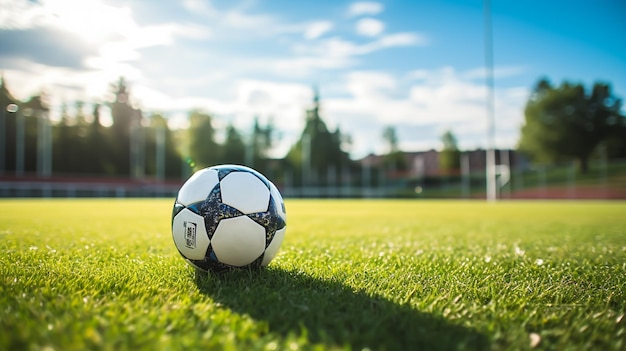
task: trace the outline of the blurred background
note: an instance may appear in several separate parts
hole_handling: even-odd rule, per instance
[[[400,1],[226,1],[190,0],[166,2],[106,0],[64,1],[0,0],[0,197],[174,197],[181,184],[197,169],[223,163],[244,164],[263,172],[289,197],[500,198],[626,199],[626,113],[622,103],[626,90],[626,7],[624,1],[506,1],[490,0]]]

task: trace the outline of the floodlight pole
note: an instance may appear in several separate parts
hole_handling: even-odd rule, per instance
[[[159,125],[156,129],[156,173],[156,177],[158,181],[163,181],[165,177],[165,127]]]
[[[302,138],[302,183],[303,189],[309,185],[310,176],[312,166],[311,165],[311,137],[309,133],[306,133]]]
[[[497,201],[496,167],[495,146],[495,119],[494,84],[493,61],[493,40],[491,14],[491,4],[490,0],[484,0],[484,25],[485,47],[485,59],[486,77],[487,97],[486,101],[487,113],[487,139],[486,162],[486,192],[488,201]]]
[[[51,160],[52,145],[51,138],[51,128],[47,113],[44,109],[34,111],[38,123],[37,144],[37,177],[50,177],[52,167]]]
[[[0,175],[3,175],[5,170],[5,157],[6,157],[5,153],[7,149],[5,142],[6,114],[8,106],[1,105],[0,108]]]
[[[25,141],[25,117],[22,111],[18,108],[16,112],[16,168],[15,172],[16,176],[21,177],[24,175]]]

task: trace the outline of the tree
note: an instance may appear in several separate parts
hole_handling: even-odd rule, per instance
[[[221,152],[220,147],[215,140],[215,130],[212,124],[212,118],[209,114],[199,110],[192,110],[189,116],[190,126],[188,131],[189,135],[189,156],[194,164],[201,168],[211,166],[219,163],[221,156]]]
[[[87,148],[90,152],[90,157],[86,161],[89,165],[89,173],[97,174],[112,173],[113,169],[111,162],[108,158],[109,145],[106,138],[105,130],[100,121],[100,104],[94,104],[92,115],[93,119],[87,128]]]
[[[81,101],[76,101],[74,105],[75,114],[74,115],[72,128],[73,145],[72,156],[74,167],[73,172],[86,174],[94,172],[93,160],[96,158],[89,146],[88,124],[83,110],[85,104]]]
[[[588,94],[582,84],[572,84],[566,81],[558,87],[553,87],[547,80],[543,79],[538,82],[525,107],[525,122],[521,129],[521,137],[519,143],[519,149],[533,157],[537,161],[545,163],[574,159],[578,161],[579,168],[583,173],[587,172],[589,159],[595,149],[599,144],[621,132],[624,124],[624,116],[620,116],[621,100],[614,96],[609,85],[601,83],[596,83]]]
[[[398,150],[398,140],[395,128],[392,126],[386,126],[383,131],[383,138],[387,145],[389,155],[390,154]]]
[[[4,172],[8,170],[14,171],[16,167],[16,130],[18,110],[22,107],[18,106],[21,104],[9,91],[4,77],[0,75],[0,154],[1,152],[0,172]]]
[[[143,117],[141,110],[134,108],[131,103],[129,91],[125,80],[122,76],[116,84],[111,84],[110,88],[114,97],[114,101],[109,103],[113,120],[113,125],[111,131],[112,136],[115,141],[112,145],[112,152],[115,169],[115,173],[121,175],[129,175],[138,176],[137,172],[142,169],[143,144],[142,140],[143,136],[141,128]]]
[[[439,158],[440,164],[440,168],[444,171],[448,173],[458,170],[460,167],[460,152],[457,144],[457,140],[452,131],[448,130],[442,134],[441,139],[443,146],[442,152],[440,154]]]
[[[159,113],[152,113],[148,118],[148,126],[144,127],[145,136],[146,158],[146,175],[152,175],[158,178],[172,178],[181,176],[181,167],[182,161],[178,151],[176,145],[172,131],[169,129],[166,117]]]
[[[246,155],[245,160],[247,165],[263,172],[268,171],[268,166],[269,152],[273,146],[276,132],[275,128],[271,119],[270,119],[266,125],[261,125],[258,117],[255,117],[251,135],[247,145],[246,146]]]
[[[223,151],[221,157],[222,163],[239,164],[244,164],[245,160],[246,152],[246,146],[243,139],[241,135],[233,125],[229,124],[226,130],[226,138],[223,147],[222,146]]]
[[[60,113],[61,121],[54,127],[53,138],[54,142],[53,153],[53,160],[55,172],[62,173],[67,173],[71,171],[71,160],[70,156],[73,141],[73,137],[70,122],[70,117],[67,111],[67,107],[66,103],[62,103],[60,109]]]
[[[395,127],[391,126],[386,126],[383,131],[382,135],[387,147],[387,152],[383,159],[383,165],[387,168],[393,171],[402,170],[407,170],[407,163],[403,152],[399,148],[398,143],[398,139]]]
[[[301,176],[304,174],[309,179],[316,179],[318,176],[331,173],[338,170],[343,166],[351,163],[348,154],[340,148],[344,139],[339,129],[331,132],[322,119],[319,113],[319,97],[316,92],[314,99],[314,105],[312,109],[306,111],[306,115],[305,126],[299,141],[293,145],[287,155],[287,160],[291,165],[296,174]]]

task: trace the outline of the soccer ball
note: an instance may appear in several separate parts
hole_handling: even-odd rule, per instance
[[[276,186],[260,173],[248,167],[236,165],[222,165],[198,170],[181,186],[174,204],[172,216],[172,233],[175,246],[188,263],[203,271],[220,271],[230,268],[257,267],[266,266],[276,255],[282,243],[286,230],[286,215],[284,202]]]

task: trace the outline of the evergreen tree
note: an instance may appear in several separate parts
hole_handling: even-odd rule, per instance
[[[73,173],[90,174],[94,173],[94,164],[95,158],[93,152],[89,147],[88,132],[88,124],[83,110],[85,104],[81,101],[75,101],[75,114],[73,120],[73,145],[72,150],[74,166],[72,171]]]
[[[140,140],[137,130],[141,125],[142,117],[141,111],[132,107],[129,96],[129,92],[124,78],[122,76],[116,84],[110,85],[114,95],[114,101],[109,104],[113,121],[112,131],[111,135],[114,141],[111,149],[112,159],[114,166],[114,172],[119,175],[131,175],[131,163],[138,160],[131,158],[131,156],[138,157],[136,153],[142,151],[137,144]],[[135,149],[131,151],[131,139],[133,139]],[[136,152],[131,155],[132,151]]]
[[[100,121],[100,104],[94,104],[92,114],[92,122],[87,126],[86,143],[86,149],[90,155],[86,161],[89,163],[88,173],[95,174],[107,174],[112,172],[112,165],[106,154],[110,148],[107,142],[105,130]]]
[[[41,114],[47,114],[48,108],[43,102],[42,97],[43,94],[33,96],[21,106],[21,113],[18,114],[19,118],[22,118],[24,123],[24,171],[28,173],[34,173],[37,169],[37,162],[39,123],[39,118],[46,118]]]
[[[439,159],[440,167],[444,172],[448,173],[452,173],[460,169],[460,158],[461,154],[457,144],[457,140],[451,130],[447,130],[441,137],[443,148],[439,155]]]
[[[2,162],[0,165],[0,171],[9,172],[7,171],[15,172],[16,136],[16,120],[20,107],[20,102],[12,96],[7,87],[4,77],[0,76],[0,123],[2,128],[0,137],[0,139],[4,143],[0,144],[0,149]]]
[[[383,131],[383,138],[386,144],[387,152],[384,156],[383,161],[383,166],[387,169],[393,171],[397,171],[406,170],[408,166],[406,160],[404,153],[399,149],[398,140],[396,129],[392,126],[386,126]]]
[[[312,109],[306,111],[306,115],[305,126],[299,141],[293,145],[287,155],[287,159],[296,174],[302,179],[314,180],[322,177],[330,171],[338,171],[343,165],[351,163],[349,155],[341,149],[343,137],[338,129],[332,132],[329,130],[319,114],[320,107],[319,100],[319,96],[316,91],[313,101],[314,105]]]
[[[59,123],[53,128],[53,141],[54,145],[53,152],[53,162],[55,166],[55,173],[65,174],[71,172],[70,159],[68,156],[72,148],[72,133],[66,104],[62,102],[60,114],[61,118]]]
[[[274,144],[274,139],[276,132],[275,128],[271,119],[266,125],[261,125],[258,117],[255,117],[253,125],[252,134],[246,146],[246,154],[245,163],[249,166],[263,172],[269,171],[268,167],[269,153]]]
[[[181,165],[182,161],[174,139],[172,131],[168,128],[167,120],[162,114],[154,113],[149,117],[149,125],[145,128],[146,138],[146,175],[168,178],[180,178],[181,174]]]
[[[221,152],[220,146],[215,140],[215,130],[212,124],[212,117],[208,114],[199,110],[193,110],[189,116],[190,126],[188,131],[189,149],[188,151],[191,158],[191,162],[195,164],[196,168],[202,168],[218,164],[220,162]]]
[[[226,138],[224,144],[222,147],[221,163],[239,164],[244,164],[246,156],[246,146],[244,141],[241,135],[233,125],[229,124],[226,130]]]

